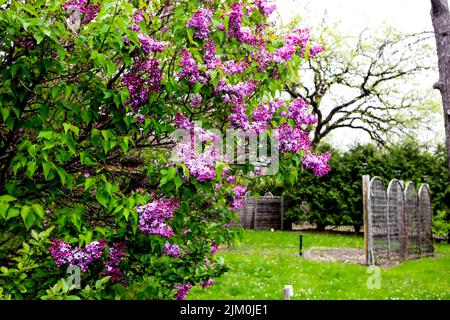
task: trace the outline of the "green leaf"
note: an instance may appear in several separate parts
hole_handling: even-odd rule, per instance
[[[129,216],[130,214],[130,210],[128,208],[124,208],[122,212],[123,216],[124,216],[126,221],[128,221]]]
[[[103,207],[108,208],[108,204],[110,200],[108,193],[102,190],[97,190],[96,194],[96,198],[97,200]]]
[[[60,281],[61,283],[61,287],[63,292],[66,293],[68,292],[69,288],[65,279],[61,279]]]
[[[24,222],[26,228],[28,229],[33,225],[35,221],[35,217],[31,212],[31,207],[27,205],[23,206],[22,205],[21,211],[20,213]]]
[[[33,210],[36,215],[42,219],[44,218],[44,210],[40,204],[33,204],[32,207]]]
[[[9,207],[9,204],[6,202],[0,201],[0,214],[2,218],[3,216],[3,219],[6,219],[7,215],[7,211]]]
[[[6,220],[8,220],[15,217],[19,216],[19,210],[15,208],[10,208],[8,211],[8,216],[7,214]]]
[[[2,195],[4,196],[0,196],[0,201],[3,202],[10,202],[15,201],[18,199],[14,197],[9,195]]]
[[[41,138],[49,140],[53,137],[52,136],[53,132],[48,130],[43,130],[45,131],[40,131],[38,135],[38,138]]]
[[[42,165],[42,167],[45,179],[47,179],[50,171],[50,167],[48,163],[47,162],[43,162]]]
[[[169,168],[167,176],[168,178],[168,180],[172,180],[175,176],[177,171],[176,167],[173,166]]]
[[[182,184],[183,184],[183,180],[182,179],[178,174],[175,178],[175,183],[176,189],[177,191]]]
[[[36,162],[32,161],[30,161],[27,166],[27,173],[28,177],[32,178],[37,168],[37,166]]]
[[[85,185],[85,190],[89,190],[94,186],[95,188],[96,183],[96,179],[94,178],[86,178]]]
[[[60,167],[57,167],[56,169],[59,176],[62,184],[64,185],[66,182],[66,173],[64,169]]]
[[[5,122],[8,117],[10,113],[9,109],[7,108],[1,108],[2,117]]]

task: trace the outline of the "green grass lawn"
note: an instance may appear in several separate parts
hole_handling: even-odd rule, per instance
[[[450,244],[435,244],[435,250],[440,256],[407,261],[393,267],[381,269],[381,289],[367,289],[368,271],[366,266],[336,262],[318,262],[306,260],[298,255],[299,233],[289,232],[244,231],[242,239],[232,248],[224,248],[219,254],[223,256],[230,269],[225,275],[218,279],[216,284],[208,288],[194,287],[187,299],[241,299],[245,300],[262,299],[281,299],[283,285],[294,285],[294,299],[306,300],[311,299],[450,299]],[[308,232],[303,232],[303,248],[321,247],[363,248],[363,237],[359,236]]]

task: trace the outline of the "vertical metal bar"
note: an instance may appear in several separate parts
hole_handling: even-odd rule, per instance
[[[299,255],[302,256],[302,245],[303,235],[299,235]]]
[[[369,231],[368,210],[369,212],[368,199],[369,195],[368,194],[369,191],[370,177],[369,175],[363,175],[362,177],[363,191],[363,202],[364,224],[364,234],[365,256],[365,260],[366,264],[369,264]]]

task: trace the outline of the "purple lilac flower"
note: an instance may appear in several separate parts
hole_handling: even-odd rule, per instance
[[[320,45],[314,45],[310,47],[309,51],[309,55],[313,57],[321,53],[324,49],[324,47]]]
[[[277,110],[286,105],[285,101],[281,99],[279,99],[269,102],[257,107],[253,112],[253,118],[255,121],[270,122],[272,119]]]
[[[51,239],[52,243],[49,246],[50,253],[55,262],[58,267],[60,267],[64,264],[68,264],[71,265],[73,260],[72,253],[71,245],[59,239]]]
[[[87,271],[90,264],[101,258],[103,252],[107,245],[107,241],[103,239],[94,241],[90,243],[83,248],[75,247],[72,251],[71,245],[59,239],[52,239],[52,243],[50,244],[49,248],[51,255],[55,262],[58,267],[62,266],[63,264],[74,265],[79,266],[83,272]]]
[[[280,152],[285,153],[287,152],[294,153],[298,152],[300,150],[308,151],[310,149],[311,143],[308,132],[305,131],[299,128],[292,128],[286,121],[277,127],[278,131],[278,135]]]
[[[317,176],[323,176],[327,174],[330,170],[330,165],[329,167],[328,161],[331,157],[331,153],[330,152],[326,152],[322,155],[320,156],[316,154],[310,153],[309,152],[303,157],[302,161],[302,165],[306,168],[312,169],[314,174]]]
[[[201,8],[194,13],[192,17],[187,24],[186,27],[196,29],[194,37],[206,40],[208,39],[208,36],[211,31],[210,30],[212,16],[213,14],[210,8]]]
[[[175,116],[174,122],[177,126],[180,129],[193,130],[194,128],[194,126],[188,118],[181,113],[177,113]]]
[[[158,92],[160,89],[160,85],[162,77],[162,73],[160,69],[160,62],[156,59],[143,59],[139,58],[129,72],[127,72],[123,78],[123,85],[129,90],[130,98],[125,102],[132,107],[135,112],[139,112],[141,106],[148,101],[150,94]]]
[[[174,121],[178,128],[189,130],[190,136],[175,145],[176,163],[184,163],[189,170],[191,176],[195,178],[200,182],[215,180],[216,176],[215,163],[222,162],[225,160],[216,143],[219,139],[215,133],[207,131],[202,128],[196,126],[189,121],[190,120],[179,112],[175,117],[175,121]],[[212,142],[212,144],[207,145],[202,152],[198,152],[195,146],[199,143]]]
[[[93,20],[97,15],[100,10],[100,4],[92,4],[92,1],[84,0],[70,0],[65,2],[62,6],[69,14],[72,14],[72,21],[78,13],[83,18],[81,22],[82,24],[86,24]]]
[[[171,244],[168,242],[166,242],[163,248],[163,250],[162,252],[170,257],[172,257],[176,258],[180,257],[180,247],[176,244]]]
[[[190,105],[195,108],[201,106],[203,99],[203,97],[199,94],[194,94],[190,99]]]
[[[214,41],[210,40],[208,40],[205,45],[204,48],[205,53],[204,58],[203,57],[205,63],[207,63],[214,59],[216,54],[216,49]]]
[[[167,199],[163,200],[156,200],[142,206],[136,207],[136,211],[140,214],[139,221],[139,230],[147,235],[157,235],[168,238],[173,236],[173,229],[164,222],[167,220],[171,220],[173,217],[173,212],[178,209],[179,205],[179,200],[175,199]]]
[[[254,62],[258,63],[258,66],[256,67],[259,72],[264,72],[270,65],[274,63],[274,54],[270,52],[266,49],[266,45],[267,44],[263,43],[252,53],[251,58],[252,58],[251,62],[254,63]],[[274,69],[277,70],[279,69]]]
[[[105,269],[104,272],[104,276],[111,276],[112,281],[120,281],[123,277],[123,273],[119,268],[121,260],[125,257],[126,250],[127,248],[126,244],[122,242],[118,242],[113,245],[109,250],[109,254],[108,259],[104,264]]]
[[[185,299],[187,295],[193,287],[192,284],[181,284],[177,286],[177,290],[178,289],[176,294],[175,297],[178,300],[185,300]]]
[[[195,59],[193,58],[191,54],[187,49],[183,49],[180,53],[181,57],[180,66],[184,68],[178,75],[179,79],[187,78],[190,83],[194,84],[197,82],[205,83],[207,80],[200,70]]]
[[[229,14],[229,28],[228,32],[229,36],[233,37],[242,42],[245,43],[254,45],[257,44],[258,39],[252,35],[250,31],[242,27],[242,21],[244,4],[240,3],[233,3],[230,7],[231,11]]]
[[[233,191],[232,199],[229,202],[229,207],[231,210],[235,210],[241,208],[243,205],[243,198],[247,190],[247,187],[238,184],[234,186]]]
[[[135,31],[139,31],[139,24],[140,22],[145,20],[144,13],[143,15],[143,10],[140,10],[136,11],[133,17],[134,23],[133,27],[131,29]]]
[[[240,74],[244,72],[247,69],[248,65],[246,62],[242,61],[239,61],[232,60],[222,63],[222,71],[226,74],[234,75],[235,74]]]
[[[292,31],[292,32],[285,36],[285,41],[284,46],[280,48],[275,50],[275,54],[274,59],[278,64],[284,61],[290,61],[292,57],[296,52],[298,47],[301,54],[305,51],[307,43],[309,42],[310,36],[310,30],[306,28],[304,29],[296,29]]]
[[[256,0],[255,3],[256,7],[257,6],[261,13],[267,17],[271,14],[276,10],[276,5],[272,4],[273,5],[269,5],[267,2],[267,0]]]
[[[309,106],[308,102],[300,98],[293,100],[287,109],[287,112],[282,110],[281,115],[290,119],[292,119],[295,123],[298,128],[302,125],[308,125],[317,123],[317,119],[315,115],[310,114],[306,112]]]
[[[207,280],[209,281],[203,282],[204,281],[200,282],[200,285],[205,288],[206,287],[208,287],[214,284],[215,284],[216,281],[212,279]]]
[[[255,168],[254,172],[256,176],[264,176],[266,173],[266,169],[262,167],[259,167]]]
[[[141,48],[144,53],[148,55],[148,54],[156,52],[160,52],[164,51],[165,47],[165,46],[162,42],[156,41],[150,37],[142,34],[140,33],[138,36],[138,40],[139,40],[142,46]]]
[[[216,254],[217,250],[218,250],[218,246],[216,245],[214,240],[212,241],[211,242],[210,254],[212,255]]]

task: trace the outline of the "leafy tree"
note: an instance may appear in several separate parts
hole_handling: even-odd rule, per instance
[[[313,144],[317,145],[332,132],[341,128],[348,128],[365,132],[373,141],[384,145],[392,136],[403,137],[417,127],[429,125],[424,120],[431,110],[428,101],[430,100],[429,91],[420,89],[413,83],[418,74],[422,74],[427,70],[433,68],[433,61],[429,59],[431,49],[427,41],[430,37],[430,33],[404,34],[388,27],[380,31],[363,30],[358,37],[342,36],[337,26],[329,26],[323,22],[315,31],[318,41],[326,44],[326,49],[318,59],[311,59],[300,67],[299,78],[292,77],[286,84],[285,89],[293,98],[301,97],[309,102],[313,114],[317,115],[318,121],[314,129]]]
[[[223,259],[215,254],[218,246],[233,240],[235,233],[230,227],[254,167],[252,163],[240,166],[228,163],[220,151],[220,133],[205,130],[231,128],[268,132],[279,129],[279,144],[285,169],[301,163],[323,175],[327,170],[326,158],[310,153],[305,123],[308,117],[300,100],[290,103],[274,99],[291,72],[298,69],[304,57],[316,50],[310,43],[308,29],[291,30],[283,39],[275,35],[266,19],[275,8],[264,1],[225,1],[51,0],[0,0],[0,292],[2,298],[29,299],[85,298],[90,299],[121,298],[136,299],[184,299],[193,285],[209,285],[226,270]],[[64,280],[67,266],[78,266],[81,271],[81,289],[68,286]],[[205,152],[192,152],[191,146],[200,142]],[[178,141],[175,133],[184,132],[184,141]]]

